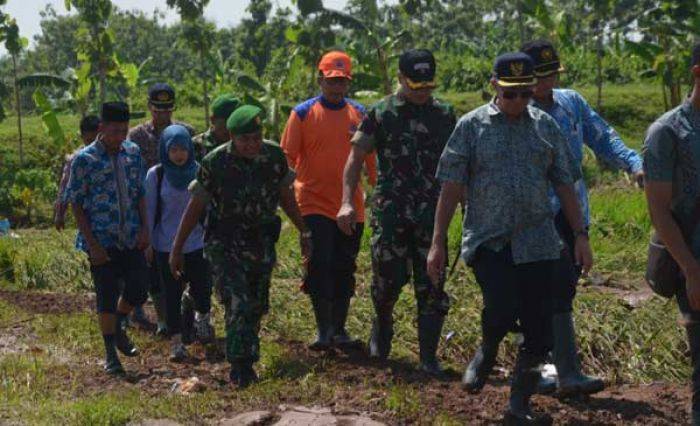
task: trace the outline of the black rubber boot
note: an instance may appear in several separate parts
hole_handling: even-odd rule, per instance
[[[313,296],[311,298],[317,325],[317,333],[316,340],[309,345],[309,349],[319,351],[330,349],[332,343],[331,338],[333,330],[332,321],[332,304],[330,301]]]
[[[125,326],[126,316],[118,314],[116,328],[114,338],[115,336],[115,345],[118,350],[124,355],[129,357],[133,357],[138,355],[138,351],[131,341],[127,335]]]
[[[115,347],[115,339],[114,335],[107,336],[103,336],[105,348],[106,357],[105,362],[104,369],[106,373],[112,375],[117,376],[121,376],[125,375],[125,371],[120,361],[117,353]]]
[[[571,312],[553,315],[553,356],[557,371],[557,391],[560,396],[573,396],[579,394],[585,395],[595,393],[603,390],[605,386],[603,380],[595,377],[588,376],[582,373],[576,346],[574,324]]]
[[[462,385],[469,393],[478,393],[482,390],[486,383],[488,378],[494,367],[496,362],[498,351],[498,344],[488,343],[484,341],[479,347],[476,352],[465,371],[462,380]]]
[[[443,372],[436,356],[439,342],[444,321],[444,316],[432,314],[430,315],[419,315],[418,320],[418,335],[420,354],[420,369],[427,374],[434,376],[441,376]]]
[[[691,356],[692,370],[692,401],[691,422],[693,426],[700,426],[700,323],[696,322],[691,318],[686,327],[686,332]]]
[[[385,312],[381,313],[378,313],[373,323],[370,337],[368,345],[370,357],[382,360],[387,360],[390,353],[393,335],[393,317],[392,312]]]
[[[540,368],[540,363],[538,359],[520,351],[515,366],[509,401],[509,407],[504,416],[504,423],[507,425],[552,425],[552,418],[546,415],[542,416],[535,415],[530,408],[530,398],[535,393],[539,379],[541,375]]]
[[[332,339],[332,343],[342,348],[349,347],[355,347],[360,344],[359,340],[355,339],[348,335],[345,327],[350,305],[350,298],[337,298],[333,301],[332,318],[333,332]]]
[[[183,293],[181,300],[181,320],[182,340],[184,344],[190,344],[194,342],[196,337],[196,334],[194,326],[195,311],[194,306],[194,301],[187,289]]]
[[[161,337],[166,337],[168,334],[167,324],[166,301],[162,291],[159,293],[151,295],[153,303],[157,321],[156,326],[156,330],[155,335]]]

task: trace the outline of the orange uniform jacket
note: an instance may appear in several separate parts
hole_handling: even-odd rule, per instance
[[[319,95],[296,106],[290,115],[281,142],[281,146],[287,157],[289,165],[296,171],[295,193],[302,215],[320,214],[334,220],[341,205],[343,170],[351,149],[350,140],[365,115],[365,110],[363,106],[349,99],[337,105],[329,103]],[[359,185],[354,195],[354,204],[357,214],[358,222],[364,222],[364,197]],[[370,183],[376,183],[376,156],[370,153],[365,160],[365,164]]]

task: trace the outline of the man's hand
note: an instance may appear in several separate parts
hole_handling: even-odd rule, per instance
[[[642,189],[644,188],[644,170],[640,170],[630,175],[632,179],[637,186]]]
[[[313,250],[312,238],[309,236],[305,236],[301,233],[299,239],[302,258],[304,262],[308,262],[311,258]]]
[[[356,214],[354,206],[351,204],[346,204],[344,203],[341,207],[337,215],[337,223],[340,230],[347,235],[352,235],[355,229],[356,221]]]
[[[581,266],[583,275],[587,275],[591,268],[593,264],[593,256],[588,237],[584,235],[578,235],[576,239],[574,248],[575,252],[575,260],[577,265]]]
[[[437,244],[433,243],[427,257],[427,273],[434,286],[438,284],[445,272],[446,252],[444,244]]]
[[[138,233],[137,238],[136,244],[138,249],[143,251],[147,249],[148,248],[150,244],[149,235],[145,227],[141,227],[141,228]]]
[[[103,265],[107,263],[111,260],[105,249],[98,243],[89,246],[88,253],[89,251],[89,257],[90,263],[94,266],[99,266]]]
[[[152,265],[154,260],[154,252],[153,248],[150,244],[144,252],[144,253],[145,258],[148,265]]]
[[[173,277],[177,280],[181,278],[184,272],[184,257],[181,251],[174,250],[170,252],[169,262],[170,270]]]

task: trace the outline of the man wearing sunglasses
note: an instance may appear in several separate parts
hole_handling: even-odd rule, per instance
[[[418,310],[418,334],[421,370],[430,375],[441,375],[441,370],[436,355],[443,323],[449,307],[449,298],[443,289],[444,279],[432,284],[426,273],[426,256],[430,245],[436,205],[440,187],[435,175],[438,159],[454,127],[456,119],[451,106],[432,97],[436,67],[432,53],[426,50],[408,50],[399,57],[399,92],[386,97],[371,108],[351,142],[353,146],[344,170],[342,205],[337,215],[338,227],[349,236],[355,228],[359,215],[352,200],[365,156],[375,150],[378,158],[378,179],[374,194],[371,224],[373,235],[371,242],[373,277],[371,292],[376,314],[369,343],[370,356],[384,360],[389,356],[393,334],[393,308],[404,286],[413,277]]]
[[[472,268],[483,295],[482,328],[483,341],[496,346],[518,320],[525,338],[519,350],[514,371],[506,424],[539,424],[529,405],[530,396],[535,392],[540,376],[539,368],[549,349],[551,338],[552,275],[560,255],[562,245],[555,226],[548,195],[549,188],[553,186],[559,197],[564,214],[575,235],[575,259],[586,271],[592,266],[592,256],[579,203],[573,185],[581,176],[581,170],[575,164],[568,144],[554,119],[541,110],[529,105],[536,81],[532,59],[524,53],[508,53],[497,58],[491,83],[497,94],[493,101],[470,112],[460,119],[440,159],[437,175],[442,184],[436,215],[433,239],[428,258],[427,270],[433,282],[438,282],[444,273],[446,255],[445,246],[447,230],[457,204],[466,195],[466,215],[463,226],[462,257]]]
[[[152,119],[129,130],[127,139],[138,146],[144,161],[146,171],[160,162],[159,155],[159,144],[161,132],[171,124],[180,124],[187,128],[191,136],[195,135],[194,129],[186,123],[173,121],[172,116],[175,109],[175,91],[168,83],[155,83],[148,89],[148,108]],[[165,319],[165,298],[161,295],[160,278],[153,261],[147,258],[150,268],[150,287],[149,291],[157,316],[157,327],[156,334],[162,336],[168,334]],[[152,325],[146,317],[142,306],[135,306],[131,320],[147,328]]]

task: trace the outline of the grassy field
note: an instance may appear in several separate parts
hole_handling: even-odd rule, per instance
[[[68,294],[67,306],[80,305],[65,312],[48,307],[25,306],[0,297],[0,422],[12,419],[25,423],[118,424],[147,417],[167,417],[187,422],[212,421],[223,411],[229,413],[257,407],[271,407],[287,401],[303,404],[332,404],[350,399],[354,405],[376,412],[396,423],[460,424],[470,419],[457,411],[426,405],[423,382],[400,374],[383,381],[375,377],[352,376],[357,383],[338,380],[345,373],[334,366],[333,357],[304,358],[300,343],[311,339],[315,326],[307,297],[298,291],[300,272],[296,233],[286,222],[278,248],[279,263],[275,271],[271,293],[271,309],[263,324],[263,358],[260,364],[262,383],[240,393],[223,392],[221,383],[191,396],[180,396],[143,378],[123,385],[101,380],[98,362],[103,352],[89,302],[80,303],[92,289],[85,257],[72,250],[74,230],[59,233],[51,229],[26,229],[17,231],[16,238],[0,238],[0,290],[55,292]],[[585,169],[591,188],[593,223],[591,236],[596,258],[594,277],[580,287],[575,309],[584,368],[599,371],[612,383],[684,382],[689,378],[684,337],[676,322],[676,304],[655,297],[638,306],[625,302],[624,296],[644,286],[642,276],[650,225],[642,192],[631,185],[623,174],[601,170],[592,158],[587,158]],[[439,354],[447,366],[458,373],[479,342],[481,296],[470,272],[462,265],[446,284],[453,306],[446,324]],[[614,125],[629,145],[639,149],[646,126],[661,112],[660,97],[652,89],[641,86],[606,87],[603,114]],[[398,364],[414,366],[418,360],[414,318],[415,306],[412,289],[406,288],[395,310],[396,330],[393,358]],[[372,312],[369,291],[371,276],[367,229],[358,262],[358,285],[349,320],[349,332],[367,340]],[[134,334],[147,359],[167,356],[167,343],[154,340],[144,332]],[[25,119],[29,153],[40,152],[43,135],[36,116]],[[14,155],[14,121],[9,119],[0,125],[0,155]],[[448,94],[444,96],[462,113],[481,103],[479,94]],[[200,111],[184,108],[176,112],[176,118],[199,124]],[[141,360],[126,363],[127,368],[148,371],[157,376],[160,370]],[[458,243],[460,230],[457,217],[450,228],[450,246],[453,251]],[[217,331],[222,334],[222,311],[215,303]],[[503,364],[511,366],[513,350],[501,351]],[[77,117],[61,117],[67,127],[76,125]],[[196,365],[178,374],[199,375]],[[593,99],[593,89],[581,89],[588,99]],[[217,370],[221,380],[225,377],[225,369]],[[506,348],[514,349],[514,342],[509,341]]]

